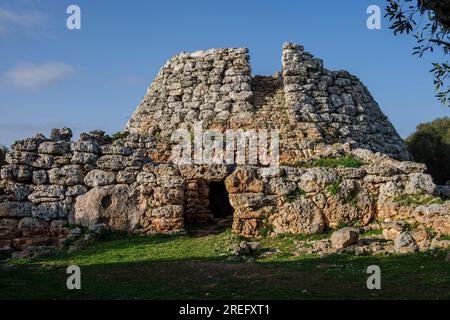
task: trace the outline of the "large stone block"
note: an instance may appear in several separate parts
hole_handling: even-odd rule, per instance
[[[340,229],[332,233],[331,237],[331,241],[334,248],[341,249],[349,246],[356,243],[358,241],[359,235],[359,229],[354,228],[350,227],[347,227]]]
[[[44,142],[39,145],[38,152],[44,154],[58,155],[62,155],[69,151],[69,143],[65,141],[59,141],[55,142]]]
[[[145,213],[147,209],[147,200],[140,193],[126,185],[118,185],[116,186],[95,187],[88,192],[82,195],[77,197],[74,207],[73,214],[69,214],[69,222],[86,226],[101,223],[106,223],[112,230],[132,232],[137,227],[141,218]]]
[[[32,217],[41,219],[42,220],[49,221],[59,219],[65,219],[68,214],[70,206],[70,202],[59,201],[57,202],[48,202],[42,203],[32,208]]]
[[[304,197],[300,197],[292,202],[288,202],[284,204],[279,208],[279,212],[268,218],[274,227],[274,232],[278,234],[287,233],[292,233],[296,234],[300,233],[305,234],[313,234],[320,233],[323,231],[325,224],[321,209],[311,200]]]
[[[250,192],[259,193],[263,191],[264,185],[262,181],[257,178],[256,169],[249,167],[239,167],[230,175],[225,179],[225,184],[226,188],[229,193],[246,193]]]
[[[48,202],[63,200],[65,196],[65,189],[63,186],[55,185],[40,185],[35,187],[34,192],[29,195],[28,198],[31,202],[35,203]]]
[[[32,204],[28,202],[0,202],[0,217],[11,217],[18,218],[31,216]]]
[[[105,156],[101,156],[97,161],[97,164],[98,168],[108,170],[123,170],[127,165],[127,159],[125,156],[119,155],[103,155]]]
[[[91,187],[95,187],[109,185],[114,184],[115,180],[115,174],[112,172],[105,171],[96,169],[89,172],[87,174],[84,179],[84,183],[88,186]]]
[[[76,165],[67,165],[61,168],[54,168],[48,171],[48,175],[50,183],[53,184],[67,186],[82,184],[84,180],[85,174],[84,170],[80,166]]]
[[[182,218],[184,210],[182,205],[169,205],[163,207],[155,208],[151,210],[151,217],[162,218],[173,218],[171,219],[178,218]]]
[[[26,165],[17,165],[11,164],[13,165],[6,165],[1,168],[0,175],[1,179],[11,181],[24,182],[28,182],[32,180],[33,172],[32,168]]]
[[[298,183],[299,188],[307,192],[318,192],[324,190],[328,186],[338,181],[338,177],[334,169],[316,168],[311,168],[301,175],[300,179]]]
[[[18,224],[19,220],[18,219],[6,218],[0,218],[0,239],[11,239],[16,237],[19,236],[20,232],[18,228]]]
[[[35,218],[29,217],[25,217],[19,221],[18,227],[24,237],[28,237],[33,236],[45,234],[49,232],[49,224],[42,220]]]

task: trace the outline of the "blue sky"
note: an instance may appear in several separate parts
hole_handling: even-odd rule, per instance
[[[225,1],[205,0],[164,1],[132,0],[128,1],[0,0],[0,144],[10,145],[14,140],[35,135],[38,131],[47,135],[52,127],[69,126],[77,133],[101,128],[110,134],[122,129],[160,68],[168,58],[180,52],[217,47],[249,47],[253,74],[272,74],[281,69],[281,46],[285,40],[305,45],[306,50],[323,59],[328,69],[345,69],[359,77],[366,85],[403,138],[413,132],[417,124],[450,114],[435,98],[432,76],[429,72],[431,61],[442,59],[439,55],[419,59],[411,54],[414,43],[412,37],[395,37],[389,29],[387,21],[383,18],[381,30],[370,30],[366,28],[367,8],[371,3],[385,7],[385,1],[369,0],[323,1],[279,0],[229,0]],[[67,30],[66,25],[66,9],[71,3],[81,7],[82,30]]]

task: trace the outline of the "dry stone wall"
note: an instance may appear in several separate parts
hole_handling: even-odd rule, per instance
[[[147,155],[152,149],[154,142],[132,134],[127,134],[126,138],[113,140],[101,131],[81,134],[80,141],[71,142],[72,133],[70,129],[53,129],[50,140],[40,134],[33,138],[17,141],[6,156],[7,164],[1,168],[0,193],[0,232],[1,252],[6,253],[43,246],[61,246],[69,235],[71,225],[89,226],[104,225],[111,230],[129,232],[174,231],[183,229],[183,206],[177,205],[184,203],[184,186],[177,169],[170,165],[161,165],[156,168]],[[178,180],[173,175],[178,174]]]
[[[193,126],[196,122],[203,121],[203,128],[225,129],[279,129],[281,134],[281,163],[289,164],[314,156],[320,157],[324,149],[335,143],[349,144],[354,148],[362,148],[383,153],[400,160],[412,160],[404,143],[365,86],[354,76],[345,71],[330,71],[324,68],[321,60],[304,51],[303,47],[295,44],[284,43],[282,55],[282,71],[272,76],[251,76],[250,58],[247,49],[214,49],[189,53],[182,53],[170,59],[160,71],[147,93],[128,123],[126,130],[134,133],[156,135],[165,143],[165,150],[170,150],[170,135],[178,128],[193,130]],[[171,152],[166,151],[162,157],[162,142],[159,149],[160,160],[168,161]]]

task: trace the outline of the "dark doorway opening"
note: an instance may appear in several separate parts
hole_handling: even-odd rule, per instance
[[[221,182],[209,182],[209,206],[208,208],[215,218],[221,218],[221,219],[229,217],[233,215],[234,210],[229,201],[229,195],[226,189],[224,182],[220,181]]]

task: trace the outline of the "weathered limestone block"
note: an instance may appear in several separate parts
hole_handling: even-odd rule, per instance
[[[134,172],[130,171],[118,171],[116,175],[116,182],[118,183],[131,184],[135,182],[136,180],[136,175]]]
[[[157,176],[157,179],[158,185],[164,188],[175,188],[182,187],[184,184],[184,179],[180,176],[169,176],[163,175],[165,176]]]
[[[184,194],[184,192],[183,188],[170,188],[168,189],[166,188],[157,187],[153,189],[153,195],[152,204],[155,204],[156,206],[175,205],[180,205],[184,204],[185,199]]]
[[[28,202],[0,202],[0,217],[13,217],[18,218],[31,216],[32,204]]]
[[[274,232],[278,234],[284,233],[305,234],[312,234],[321,233],[324,228],[324,221],[321,209],[317,207],[313,201],[304,197],[301,197],[290,203],[285,203],[279,210],[279,212],[269,219],[274,228]]]
[[[237,233],[243,236],[247,236],[251,237],[259,234],[259,229],[258,220],[256,219],[234,219],[232,228],[233,232]]]
[[[37,171],[33,171],[32,176],[32,181],[34,184],[39,185],[46,184],[48,181],[47,171],[43,170],[39,170]]]
[[[405,231],[406,226],[403,222],[393,221],[389,221],[387,222],[383,222],[381,223],[382,229],[382,233],[385,239],[388,240],[394,240],[404,231]]]
[[[149,172],[141,172],[137,175],[136,179],[137,183],[144,184],[148,184],[154,186],[155,186],[157,185],[157,181],[156,177],[153,173]]]
[[[18,228],[18,224],[19,220],[18,219],[6,218],[0,218],[0,239],[11,239],[16,237],[20,235],[20,232]]]
[[[256,173],[256,169],[247,166],[243,166],[237,168],[234,172],[225,179],[225,184],[226,188],[229,193],[260,193],[264,190],[264,185],[262,181],[258,179]]]
[[[39,134],[35,137],[16,141],[11,147],[12,150],[17,151],[37,152],[39,145],[43,142],[48,140],[42,135]]]
[[[331,237],[331,241],[334,248],[341,249],[349,246],[356,243],[358,241],[359,235],[359,229],[350,227],[346,227],[341,229],[340,229],[332,233]]]
[[[300,173],[299,168],[285,167],[259,167],[261,168],[257,168],[257,175],[264,181],[266,181],[271,178],[275,178],[280,177],[283,173],[285,176],[286,180],[290,181],[297,182],[301,174]]]
[[[330,195],[328,190],[328,196],[326,206],[324,207],[323,212],[327,226],[334,227],[342,223],[346,223],[357,222],[362,225],[367,225],[375,216],[375,205],[368,191],[360,186],[353,180],[344,180],[340,185],[339,191],[334,195]]]
[[[75,197],[82,194],[86,193],[88,190],[88,188],[86,186],[82,185],[73,185],[75,186],[71,186],[67,187],[67,190],[65,195],[68,197]]]
[[[56,201],[63,200],[65,195],[65,189],[63,186],[55,185],[38,185],[40,186],[36,186],[33,193],[29,195],[28,199],[33,203],[50,202]]]
[[[101,146],[101,153],[105,155],[120,155],[127,156],[132,154],[133,153],[133,149],[129,147],[125,146],[113,145],[105,145]]]
[[[336,168],[336,171],[337,175],[343,179],[359,179],[364,177],[367,173],[364,169],[365,168]]]
[[[415,162],[407,161],[396,161],[394,165],[401,171],[405,174],[418,173],[424,173],[427,169],[425,164]]]
[[[419,206],[414,210],[413,215],[414,219],[422,225],[426,227],[432,228],[436,233],[444,235],[450,235],[450,201],[447,201],[443,204],[434,204],[427,206]]]
[[[108,170],[122,170],[126,168],[127,164],[127,159],[125,156],[119,155],[105,155],[101,157],[97,160],[97,164],[98,168]]]
[[[71,202],[60,201],[56,202],[48,202],[42,203],[32,208],[32,217],[41,219],[42,220],[49,221],[57,219],[65,219],[68,214],[70,203]]]
[[[144,215],[147,209],[147,200],[139,193],[126,185],[117,185],[115,186],[95,187],[88,192],[76,198],[73,214],[69,214],[69,222],[85,226],[101,223],[106,223],[112,230],[132,232],[137,226],[140,220]]]
[[[3,189],[9,200],[16,201],[22,201],[26,200],[28,196],[32,193],[33,189],[33,186],[28,184],[10,182],[6,181],[3,185]]]
[[[1,168],[1,172],[0,177],[5,180],[11,181],[22,182],[27,182],[31,180],[32,180],[32,178],[33,172],[31,167],[24,165],[6,165]]]
[[[49,232],[49,227],[48,223],[42,220],[35,218],[29,217],[25,217],[19,221],[18,228],[21,232],[24,237],[28,237],[45,234]]]
[[[430,175],[421,173],[413,173],[409,175],[409,179],[405,186],[405,191],[407,194],[424,193],[428,194],[433,195],[437,193],[437,188],[432,179]]]
[[[94,187],[109,185],[110,185],[114,184],[115,180],[115,174],[112,172],[105,171],[96,169],[91,171],[87,173],[84,179],[84,183],[89,187],[93,188]]]
[[[269,196],[262,193],[243,193],[241,194],[230,194],[229,197],[230,203],[232,207],[237,209],[244,210],[251,210],[260,208],[268,205],[272,205],[277,202],[277,196]]]
[[[212,165],[181,165],[178,167],[181,175],[185,180],[204,179],[210,181],[221,181],[225,179],[230,173],[231,167],[227,165],[222,165],[214,164]]]
[[[50,136],[52,141],[64,141],[69,142],[73,136],[72,131],[70,128],[65,127],[63,128],[55,128],[51,130],[51,134]]]
[[[295,191],[297,188],[297,184],[294,182],[288,181],[287,182],[285,178],[274,178],[269,180],[269,182],[267,186],[267,190],[268,194],[282,195],[286,195],[291,193]]]
[[[98,159],[98,155],[94,153],[88,152],[74,152],[72,158],[71,157],[71,162],[74,164],[91,164],[96,163],[97,159]]]
[[[161,218],[171,218],[169,219],[182,218],[183,216],[184,211],[182,205],[167,205],[167,206],[155,208],[151,210],[150,217]]]
[[[155,232],[157,233],[166,232],[170,233],[183,230],[184,228],[184,219],[180,218],[173,219],[165,218],[156,218],[151,220],[151,224],[150,225],[147,229],[149,233]]]
[[[6,161],[10,164],[15,164],[24,165],[32,167],[45,169],[49,169],[53,166],[54,159],[52,155],[39,154],[35,153],[20,151],[13,151],[6,154]]]
[[[394,242],[394,248],[397,253],[410,253],[418,251],[419,248],[417,244],[415,239],[413,237],[409,232],[404,232],[397,236],[397,237]]]
[[[394,202],[395,199],[400,195],[402,191],[400,185],[392,181],[383,184],[379,187],[378,206],[381,207],[385,204],[387,203]]]
[[[74,143],[72,143],[70,147],[71,151],[83,153],[99,153],[100,151],[100,147],[97,142],[88,140],[90,141],[78,141]]]
[[[156,176],[178,176],[181,174],[180,173],[179,169],[174,166],[170,164],[160,164],[158,165],[154,165],[153,167],[153,171]]]
[[[389,202],[391,203],[378,204],[377,213],[377,220],[401,220],[410,221],[414,219],[414,213],[415,207],[411,206],[403,206],[396,202]]]
[[[64,141],[59,141],[55,142],[51,141],[53,142],[44,142],[39,145],[38,152],[42,154],[61,155],[62,155],[68,152],[70,146],[68,142]]]
[[[67,165],[61,168],[54,168],[48,171],[48,175],[50,183],[53,184],[67,186],[82,184],[84,180],[85,174],[84,170],[80,166],[76,165]]]
[[[298,184],[299,188],[307,192],[319,192],[325,189],[329,185],[333,184],[334,182],[338,181],[338,177],[335,172],[336,171],[331,169],[317,168],[311,168],[304,173],[300,178]]]

